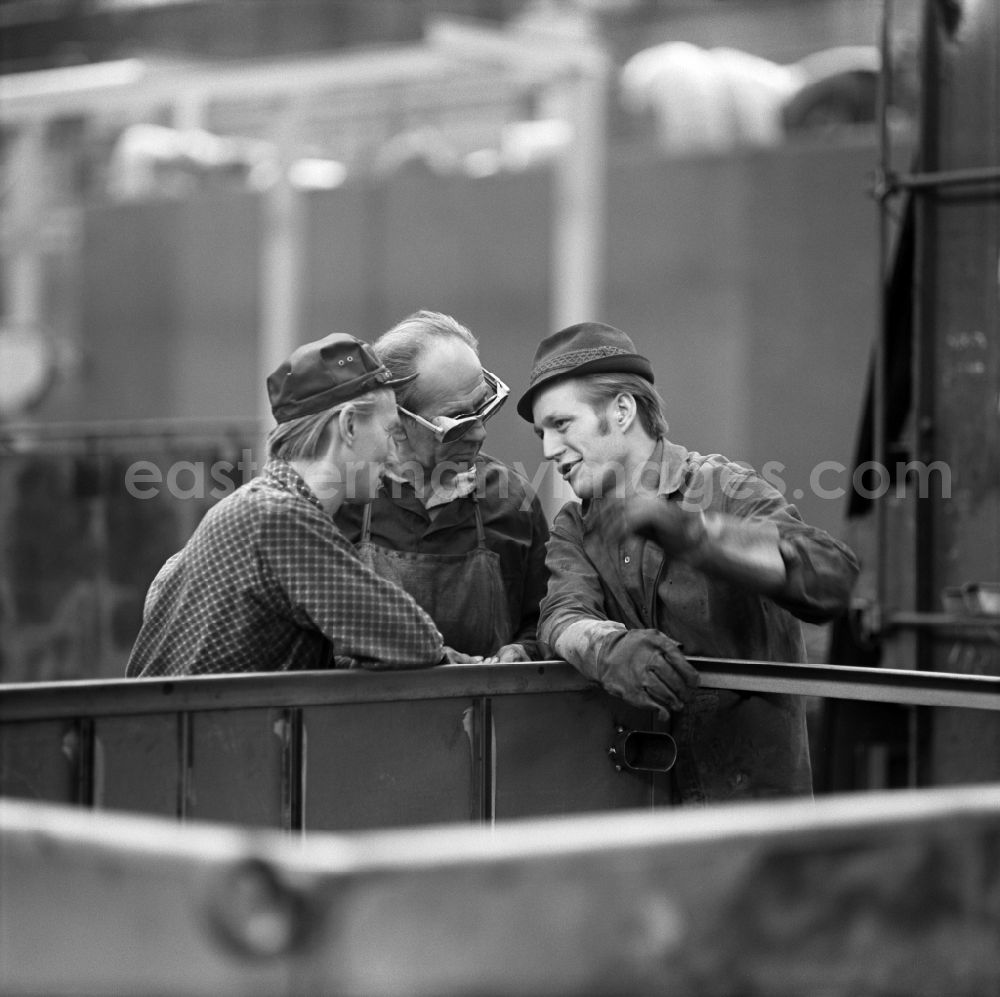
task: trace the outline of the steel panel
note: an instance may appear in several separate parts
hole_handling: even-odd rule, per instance
[[[174,714],[129,717],[98,717],[94,723],[94,808],[119,809],[140,813],[176,816],[180,814],[181,736],[179,717]]]
[[[186,817],[239,823],[246,825],[282,827],[282,751],[289,722],[282,709],[258,709],[251,710],[208,711],[191,715],[190,772],[187,783]]]
[[[78,770],[77,762],[80,756],[79,734],[76,722],[69,720],[55,720],[12,723],[0,726],[0,795],[30,799],[66,803],[77,802]]]
[[[479,707],[472,698],[312,707],[303,709],[305,780],[302,823],[309,831],[383,828],[481,819],[482,801],[477,787],[481,767]]]
[[[495,769],[491,780],[496,819],[648,806],[669,802],[669,776],[616,770],[608,752],[619,726],[641,730],[654,729],[651,712],[627,706],[624,702],[594,689],[554,696],[512,695],[492,699],[492,728],[495,745]]]

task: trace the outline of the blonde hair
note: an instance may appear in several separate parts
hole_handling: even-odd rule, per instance
[[[379,392],[387,389],[367,393],[329,409],[278,424],[269,432],[266,443],[269,457],[277,457],[287,461],[313,459],[321,455],[329,446],[333,424],[338,421],[341,413],[352,409],[364,420],[370,419],[374,411]]]
[[[665,417],[663,400],[653,385],[641,376],[629,373],[598,373],[583,376],[579,379],[585,399],[595,411],[624,392],[634,398],[640,425],[653,440],[667,435],[668,425]]]

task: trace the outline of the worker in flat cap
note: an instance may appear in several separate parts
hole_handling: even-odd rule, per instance
[[[342,507],[336,520],[372,568],[405,588],[427,610],[441,631],[447,645],[470,661],[509,662],[546,657],[536,635],[539,603],[545,591],[545,549],[549,525],[538,498],[525,476],[483,452],[487,420],[497,413],[509,394],[506,385],[480,363],[478,342],[469,329],[447,314],[424,310],[408,316],[374,342],[375,351],[389,369],[408,380],[397,392],[404,434],[400,442],[400,461],[384,479],[375,500],[366,507]]]
[[[154,579],[145,602],[143,623],[125,672],[130,677],[233,672],[260,672],[359,666],[369,668],[413,668],[441,663],[445,655],[440,633],[430,618],[406,593],[368,568],[332,520],[341,506],[370,501],[385,468],[395,462],[402,431],[393,390],[400,385],[366,343],[349,335],[337,333],[299,347],[266,381],[276,424],[267,438],[268,459],[261,473],[210,508],[183,549],[169,559]]]
[[[828,534],[803,522],[796,508],[754,470],[719,455],[702,455],[670,441],[652,366],[624,332],[599,322],[574,325],[544,339],[536,352],[528,388],[517,404],[518,413],[532,424],[545,454],[581,501],[568,503],[554,520],[546,561],[550,576],[538,633],[560,655],[614,694],[667,720],[678,748],[672,786],[680,803],[698,803],[812,793],[811,773],[803,702],[796,696],[699,689],[699,676],[688,655],[794,662],[806,661],[800,621],[823,622],[845,611],[859,567],[851,550]]]

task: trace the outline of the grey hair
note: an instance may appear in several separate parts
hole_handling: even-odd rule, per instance
[[[668,426],[665,416],[663,399],[651,383],[639,375],[624,373],[597,373],[580,377],[581,389],[585,399],[595,411],[624,392],[635,399],[640,425],[653,440],[668,434]]]
[[[406,317],[372,343],[379,360],[398,378],[406,377],[417,373],[418,361],[433,340],[457,339],[469,346],[478,357],[479,351],[478,341],[469,329],[450,316],[439,312],[420,310]],[[402,387],[397,393],[397,400],[400,405],[412,409],[418,409],[419,383],[418,379]]]
[[[269,457],[277,457],[287,461],[315,459],[325,452],[330,442],[332,425],[339,420],[341,412],[351,409],[357,412],[362,419],[370,419],[375,408],[378,393],[373,391],[321,412],[300,417],[277,425],[268,434],[266,443]]]

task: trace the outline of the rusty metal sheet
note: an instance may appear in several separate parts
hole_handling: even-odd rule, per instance
[[[139,813],[178,816],[181,811],[182,743],[180,718],[173,713],[130,717],[98,717],[94,722],[94,807],[127,810]]]
[[[491,702],[495,763],[491,786],[496,819],[633,807],[646,807],[669,802],[669,776],[617,770],[608,754],[619,726],[641,731],[655,729],[650,712],[628,706],[622,701],[594,689],[552,697],[521,695],[494,697]]]
[[[76,723],[69,720],[54,720],[11,723],[0,726],[0,795],[39,800],[70,803],[78,800],[80,745],[80,734]]]
[[[282,761],[288,721],[284,710],[274,709],[208,711],[192,714],[190,721],[189,775],[186,781],[185,817],[232,822],[250,825],[282,827]]]
[[[479,781],[481,731],[478,706],[472,698],[360,704],[303,708],[305,779],[302,822],[308,831],[382,828],[480,819],[482,811]]]

